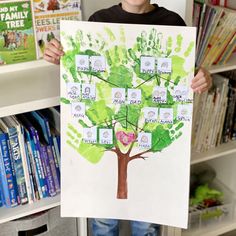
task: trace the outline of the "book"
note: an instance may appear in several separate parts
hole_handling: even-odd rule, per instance
[[[47,183],[48,187],[49,195],[51,197],[55,196],[57,193],[57,192],[54,179],[53,173],[53,169],[52,169],[48,154],[47,150],[47,146],[45,144],[41,144],[41,148],[42,150],[45,169]]]
[[[224,123],[223,134],[222,141],[223,143],[227,143],[232,137],[233,126],[235,109],[236,103],[236,87],[233,87],[230,82],[229,84],[230,84],[229,88],[228,101],[227,107],[226,118]]]
[[[200,95],[196,93],[194,100],[193,120],[192,145],[194,150],[198,152],[203,152],[209,150],[210,148],[215,147],[222,143],[223,129],[225,121],[227,120],[226,115],[227,104],[228,104],[229,79],[216,73],[213,77],[213,86],[211,90],[205,93]]]
[[[49,145],[45,148],[47,148],[47,153],[49,161],[50,167],[51,167],[52,175],[54,180],[56,192],[59,193],[60,191],[60,181],[57,176],[57,171],[54,158],[53,155],[52,149],[50,145]]]
[[[40,198],[44,198],[48,196],[48,192],[43,165],[41,157],[42,154],[40,153],[41,151],[40,146],[37,139],[37,132],[34,127],[29,120],[25,114],[21,114],[16,116],[22,123],[28,132],[27,135],[28,135],[28,139],[30,146],[28,146],[30,151],[32,152],[32,156],[34,157],[35,166],[38,180],[38,186],[40,197]]]
[[[0,131],[0,176],[1,188],[0,186],[2,203],[3,204],[7,207],[13,207],[18,205],[18,192],[16,183],[14,179],[11,162],[10,154],[8,148],[7,141],[8,143],[8,135],[1,130]]]
[[[200,16],[201,14],[200,20],[198,20],[197,48],[196,66],[202,66],[207,68],[214,64],[222,64],[227,62],[235,50],[236,38],[235,40],[236,29],[235,24],[236,20],[236,16],[235,11],[225,8],[219,7],[218,1],[203,1],[200,4],[199,1],[195,1],[195,9],[198,10],[198,5],[202,6]],[[194,13],[194,17],[195,25],[197,25],[196,20],[196,16],[200,13]],[[209,2],[216,4],[214,5],[210,5]]]
[[[35,156],[37,159],[37,152],[34,147],[34,144],[30,136],[30,134],[28,130],[26,129],[25,128],[26,140],[28,155],[32,172],[32,177],[34,193],[34,201],[43,198],[42,190],[41,186],[43,186],[40,176],[40,169],[37,165],[36,167]]]
[[[30,0],[18,0],[12,1],[0,1],[0,61],[0,65],[8,64],[12,64],[16,63],[29,61],[37,59],[36,46],[32,13],[32,6]]]
[[[5,129],[4,131],[8,133],[10,145],[10,149],[8,150],[12,153],[12,157],[13,165],[15,170],[16,180],[18,188],[19,196],[20,196],[21,204],[25,204],[28,203],[27,189],[26,187],[25,176],[22,159],[19,142],[18,133],[14,123],[10,117],[5,117],[1,119],[3,120],[2,121],[5,125]]]
[[[40,141],[38,137],[38,143],[45,145],[46,142],[46,144],[51,150],[53,161],[56,171],[56,175],[54,175],[54,172],[51,166],[52,175],[54,179],[55,186],[58,193],[60,190],[60,173],[59,164],[57,160],[56,154],[50,130],[48,119],[45,117],[39,112],[29,112],[31,113],[27,113],[27,117],[28,117],[30,121],[36,129],[37,133],[38,132],[41,139]],[[51,162],[50,162],[51,164],[53,163]]]
[[[20,153],[21,151],[22,162],[24,173],[26,187],[27,191],[27,195],[29,203],[32,203],[33,201],[32,189],[30,181],[29,166],[27,162],[26,150],[24,136],[24,132],[23,125],[17,120],[15,116],[11,116],[12,122],[14,122],[14,126],[16,127],[18,135],[19,145]]]
[[[60,20],[81,20],[80,0],[64,0],[58,1],[60,0],[33,0],[34,11],[35,19],[36,30],[37,44],[37,48],[39,57],[42,57],[46,45],[51,39],[55,38],[59,40]]]

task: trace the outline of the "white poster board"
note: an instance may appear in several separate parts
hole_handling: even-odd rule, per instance
[[[62,217],[80,217],[111,218],[137,220],[185,228],[187,226],[188,208],[191,131],[193,93],[189,86],[194,75],[195,47],[195,29],[184,27],[112,24],[84,22],[62,21],[61,26],[61,40],[65,53],[61,61],[61,118],[62,180],[61,211]]]

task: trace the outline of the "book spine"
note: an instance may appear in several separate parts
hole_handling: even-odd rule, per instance
[[[26,185],[23,167],[22,160],[19,143],[18,136],[16,128],[10,128],[9,131],[9,139],[11,147],[12,154],[15,170],[16,176],[16,180],[20,197],[21,201],[21,205],[22,204],[28,203],[28,199],[27,194]]]
[[[9,152],[9,153],[11,164],[13,176],[13,182],[16,189],[17,195],[17,200],[18,204],[21,204],[21,200],[18,188],[16,177],[16,172],[14,162],[13,156],[10,143],[9,137],[7,134],[7,145]]]
[[[39,174],[36,166],[35,159],[35,155],[37,155],[32,147],[34,146],[33,142],[30,140],[28,140],[27,143],[27,147],[29,156],[30,164],[32,168],[32,173],[34,189],[35,197],[38,200],[42,198],[43,198],[40,182]]]
[[[48,136],[50,146],[51,146],[54,159],[56,168],[57,177],[59,181],[59,187],[60,185],[60,164],[55,148],[52,135],[51,134],[50,128],[48,120],[45,120],[46,128],[47,138]]]
[[[42,197],[44,198],[48,196],[48,192],[46,183],[45,176],[43,169],[40,153],[41,149],[40,150],[40,145],[37,140],[36,134],[36,130],[33,128],[31,128],[31,133],[33,138],[34,148],[34,155],[36,166],[37,169],[40,182],[40,184],[42,192]]]
[[[232,128],[232,140],[235,141],[236,139],[236,110],[235,108],[234,116],[233,120],[234,118],[234,124]]]
[[[25,145],[26,161],[28,169],[30,182],[31,192],[31,197],[32,201],[34,201],[38,198],[36,198],[35,190],[34,181],[35,181],[34,179],[33,172],[31,164],[29,151],[28,148],[27,141],[25,141]]]
[[[52,173],[53,179],[55,184],[56,192],[59,193],[60,191],[60,187],[59,180],[57,174],[56,166],[55,165],[55,161],[53,155],[52,149],[50,145],[48,145],[47,148],[47,152],[49,160],[50,166]]]
[[[24,131],[22,126],[18,125],[17,128],[19,140],[20,149],[22,158],[22,161],[24,173],[26,186],[27,192],[27,196],[29,203],[31,203],[33,202],[32,193],[33,189],[32,191],[30,180],[29,171],[29,165],[28,167],[27,161],[25,145],[24,135]]]
[[[55,150],[56,155],[59,166],[60,171],[61,169],[60,154],[58,145],[57,140],[57,139],[54,135],[53,139],[53,143]]]
[[[14,182],[12,169],[11,162],[7,145],[7,139],[5,134],[1,134],[0,137],[0,164],[1,174],[2,186],[5,203],[6,206],[9,207],[13,207],[18,205],[17,192],[15,189],[16,189],[16,185],[14,185]]]
[[[41,147],[43,155],[43,159],[44,163],[46,176],[47,184],[49,192],[49,196],[52,197],[56,195],[57,194],[54,181],[52,173],[50,166],[50,163],[47,152],[47,149],[45,145],[42,145]]]
[[[59,149],[59,153],[61,156],[61,147],[60,136],[58,136],[60,135],[56,136],[58,148]]]

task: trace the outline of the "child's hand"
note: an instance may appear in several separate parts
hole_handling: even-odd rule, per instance
[[[212,78],[209,72],[203,68],[200,68],[197,74],[192,81],[192,85],[191,86],[194,92],[198,92],[199,94],[204,92],[210,89],[212,85]]]
[[[64,52],[62,48],[61,44],[58,40],[54,39],[52,39],[47,45],[44,51],[44,59],[47,61],[58,65],[60,62],[60,57],[64,55]]]

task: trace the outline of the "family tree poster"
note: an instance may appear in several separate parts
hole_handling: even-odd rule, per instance
[[[195,28],[186,27],[158,26],[96,23],[87,22],[61,21],[61,40],[65,53],[61,61],[61,135],[62,161],[61,165],[62,177],[61,213],[63,217],[82,217],[111,218],[137,220],[181,227],[187,227],[189,182],[190,152],[193,93],[189,86],[194,76],[195,38]]]

